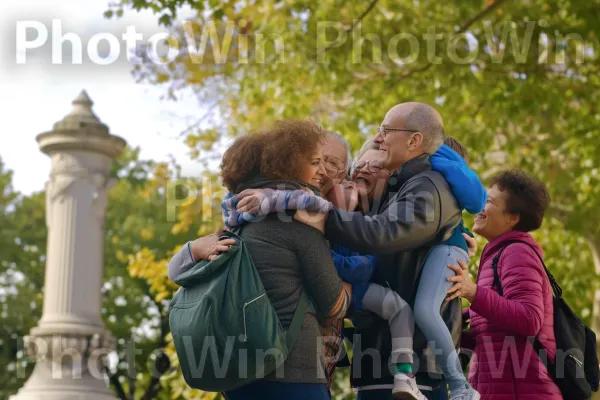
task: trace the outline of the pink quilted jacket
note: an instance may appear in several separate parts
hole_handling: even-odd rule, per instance
[[[482,254],[477,282],[478,290],[470,309],[465,310],[463,315],[470,318],[471,331],[463,335],[462,346],[474,350],[468,381],[482,394],[482,400],[555,400],[563,398],[559,389],[531,345],[527,342],[527,337],[537,336],[547,351],[549,359],[554,361],[556,350],[554,331],[552,292],[551,286],[540,261],[532,248],[542,257],[542,250],[528,233],[510,231],[486,245]],[[492,259],[505,246],[507,241],[516,239],[527,242],[531,245],[519,243],[510,244],[503,252],[498,263],[498,271],[504,293],[501,297],[492,286],[493,280]]]

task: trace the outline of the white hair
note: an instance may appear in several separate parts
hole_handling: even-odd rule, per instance
[[[360,160],[365,153],[370,150],[378,150],[379,148],[379,144],[375,143],[372,138],[370,138],[365,141],[363,145],[359,151],[356,158],[356,161]],[[351,174],[355,173],[353,169],[351,172]],[[354,170],[354,164],[352,164],[352,170],[353,168]]]
[[[352,161],[353,161],[351,153],[351,148],[350,144],[346,138],[340,134],[331,131],[327,131],[327,134],[331,137],[335,138],[341,142],[342,143],[343,143],[346,149],[346,153],[347,159],[345,167],[346,171],[346,174],[349,176],[352,165]]]

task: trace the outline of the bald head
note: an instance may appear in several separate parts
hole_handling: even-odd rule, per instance
[[[390,109],[386,115],[384,123],[388,126],[401,126],[406,129],[421,132],[423,136],[423,141],[421,146],[423,153],[433,154],[443,143],[445,136],[442,117],[437,110],[427,104],[415,102],[408,102],[399,104]]]

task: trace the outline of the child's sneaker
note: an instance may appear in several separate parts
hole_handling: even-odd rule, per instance
[[[426,400],[426,397],[422,394],[418,388],[415,377],[411,375],[399,373],[394,376],[394,384],[392,392],[393,396],[396,400]]]
[[[464,388],[462,388],[451,392],[449,400],[479,400],[481,396],[480,395],[476,390],[469,385],[468,385]]]

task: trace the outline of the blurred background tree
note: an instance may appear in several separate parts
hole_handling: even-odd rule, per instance
[[[171,32],[182,50],[174,60],[159,64],[149,60],[135,67],[134,77],[142,83],[160,85],[174,102],[182,93],[193,92],[198,99],[199,118],[182,135],[195,159],[206,164],[206,178],[168,184],[181,177],[177,165],[141,161],[132,149],[114,169],[123,179],[111,193],[106,228],[106,275],[104,316],[108,327],[120,341],[120,362],[112,384],[125,395],[133,389],[136,398],[215,398],[219,396],[190,390],[175,369],[177,362],[168,334],[167,305],[176,287],[166,278],[166,262],[184,242],[214,230],[219,224],[219,198],[224,194],[207,160],[219,158],[223,147],[233,138],[276,118],[312,116],[327,128],[344,134],[355,150],[374,133],[388,108],[403,101],[420,101],[434,105],[443,115],[447,132],[469,147],[469,164],[487,181],[495,171],[516,166],[532,173],[547,183],[553,202],[542,229],[535,233],[546,253],[547,263],[565,290],[566,299],[586,322],[590,324],[594,292],[598,287],[600,235],[600,112],[596,109],[600,95],[600,64],[598,58],[600,23],[600,0],[532,0],[525,2],[502,0],[433,1],[347,0],[246,0],[123,0],[110,6],[104,16],[112,19],[132,10],[151,9]],[[24,197],[10,190],[10,174],[0,166],[0,206],[4,220],[0,232],[3,251],[0,255],[0,345],[10,371],[16,360],[16,338],[26,334],[40,313],[45,248],[44,193]],[[165,349],[172,367],[160,380],[144,364],[155,349]],[[348,383],[348,369],[339,370],[333,391],[336,399],[353,398]],[[124,350],[132,337],[143,355],[136,357],[137,374],[132,374]],[[192,8],[198,15],[183,26],[173,22],[181,7]],[[0,382],[0,397],[20,387],[19,381]],[[190,38],[198,51],[189,53]],[[466,215],[468,227],[473,219]],[[405,39],[409,33],[416,41]]]
[[[254,1],[212,0],[204,3],[188,0],[123,0],[106,11],[109,18],[128,9],[155,11],[160,22],[169,27],[181,50],[175,59],[159,64],[148,60],[135,68],[134,75],[139,81],[162,86],[172,99],[186,91],[194,91],[205,114],[186,133],[186,139],[195,156],[204,159],[226,139],[248,132],[275,118],[312,116],[328,128],[342,133],[356,149],[374,133],[389,108],[403,101],[419,101],[435,105],[444,116],[447,133],[456,137],[469,148],[469,164],[486,180],[495,172],[510,167],[519,167],[542,179],[551,191],[552,205],[544,229],[537,233],[559,280],[568,288],[566,296],[588,323],[597,280],[594,264],[600,272],[600,171],[600,113],[597,107],[600,96],[600,69],[598,59],[600,24],[600,1],[540,0],[521,2],[502,0],[481,0],[441,2],[429,1],[350,0],[300,1]],[[181,7],[191,7],[198,15],[184,24],[172,23]]]

